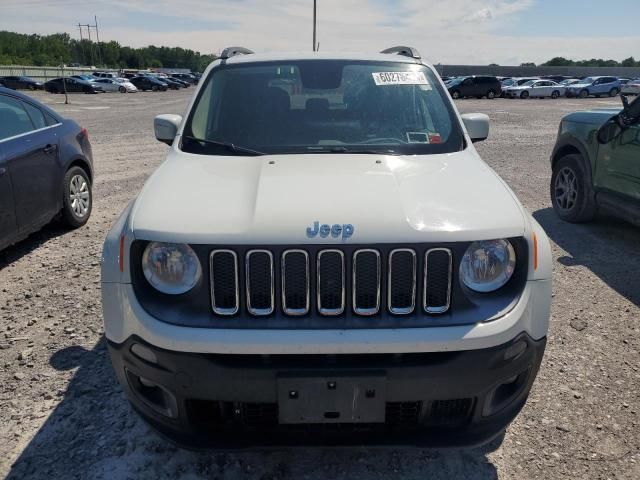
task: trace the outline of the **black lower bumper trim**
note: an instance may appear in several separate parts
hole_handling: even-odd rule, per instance
[[[228,448],[266,445],[367,444],[397,444],[429,446],[464,446],[481,444],[500,434],[516,416],[525,403],[543,356],[546,339],[534,340],[524,333],[510,342],[490,349],[416,354],[300,355],[232,355],[183,353],[159,349],[134,336],[121,344],[109,343],[111,358],[118,377],[135,409],[153,426],[165,435],[186,446]],[[376,423],[359,423],[354,415],[346,422],[340,410],[329,405],[321,421],[294,424],[283,422],[282,393],[278,387],[281,377],[339,379],[382,378],[385,386],[375,404],[384,409],[371,417],[381,420]],[[362,394],[374,397],[377,393],[368,391]],[[366,419],[369,412],[358,410]],[[336,388],[329,380],[327,388]],[[289,392],[294,399],[298,392]]]

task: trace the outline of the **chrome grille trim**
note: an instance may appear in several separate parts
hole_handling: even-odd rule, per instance
[[[380,252],[374,249],[361,249],[354,252],[352,262],[352,294],[353,310],[356,314],[364,316],[369,316],[377,314],[380,310],[381,296],[381,269]],[[372,253],[376,255],[377,268],[376,279],[377,290],[376,295],[376,304],[375,308],[358,308],[357,303],[357,284],[356,280],[357,266],[357,259],[358,255],[363,253]]]
[[[275,308],[275,302],[274,285],[275,281],[274,276],[274,266],[273,255],[271,251],[262,249],[254,249],[256,250],[251,250],[246,253],[245,266],[246,303],[248,312],[253,315],[258,316],[264,316],[272,314]],[[266,254],[269,256],[270,264],[270,274],[271,278],[270,285],[270,308],[254,308],[251,306],[250,277],[250,259],[253,254]]]
[[[429,314],[442,314],[447,312],[450,308],[452,276],[452,253],[450,249],[446,248],[431,248],[425,253],[423,291],[423,307],[425,312]],[[429,259],[429,255],[435,252],[447,252],[449,261],[448,264],[447,287],[446,304],[442,306],[433,306],[427,305],[427,293],[429,287],[427,283]]]
[[[215,314],[223,316],[231,316],[237,314],[239,310],[239,289],[238,266],[238,260],[237,255],[233,250],[223,249],[213,250],[210,254],[209,260],[210,272],[210,280],[211,302],[212,309]],[[213,266],[214,256],[221,253],[233,255],[234,263],[235,285],[235,308],[217,308],[215,301],[215,281],[213,271]]]
[[[345,309],[345,263],[344,254],[341,250],[335,249],[326,249],[318,252],[317,259],[317,306],[319,314],[325,316],[337,316],[343,314]],[[340,308],[333,309],[323,308],[321,298],[321,262],[322,256],[329,253],[337,253],[341,259],[341,282],[342,286],[341,297],[341,304]]]
[[[307,251],[300,249],[292,249],[283,251],[281,261],[281,273],[282,305],[283,310],[286,315],[295,316],[302,316],[308,314],[310,309],[310,279],[309,256]],[[287,307],[286,296],[286,273],[285,275],[286,259],[287,255],[293,253],[302,254],[305,256],[306,266],[306,284],[305,288],[306,294],[306,305],[304,309],[291,309]]]
[[[392,250],[389,254],[388,281],[388,308],[390,313],[396,315],[408,315],[414,313],[416,302],[417,268],[417,256],[415,250],[406,248]],[[392,283],[393,261],[393,256],[398,253],[411,253],[413,260],[412,287],[411,297],[412,299],[412,305],[408,308],[403,308],[401,307],[397,308],[393,306],[392,297]]]

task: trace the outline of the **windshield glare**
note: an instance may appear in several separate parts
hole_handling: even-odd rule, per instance
[[[229,149],[212,143],[228,144],[269,154],[312,153],[362,153],[413,154],[447,153],[460,150],[464,147],[463,135],[450,103],[433,72],[422,65],[391,62],[309,60],[294,62],[270,62],[241,65],[223,65],[212,70],[195,103],[184,129],[182,149],[191,153],[230,155]]]

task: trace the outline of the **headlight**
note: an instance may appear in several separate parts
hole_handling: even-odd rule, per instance
[[[506,240],[495,240],[474,242],[466,251],[460,264],[460,277],[463,283],[470,289],[477,292],[485,293],[494,291],[505,285],[514,273],[516,262],[516,257],[514,249],[510,242]]]
[[[142,259],[142,266],[145,277],[153,287],[165,294],[176,295],[185,293],[191,290],[199,280],[202,274],[200,262],[194,251],[187,245],[152,242],[145,249]]]

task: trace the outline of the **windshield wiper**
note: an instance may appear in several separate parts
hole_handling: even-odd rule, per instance
[[[261,156],[266,154],[246,147],[238,146],[232,143],[203,139],[187,135],[183,135],[183,139],[186,139],[191,141],[209,145],[213,145],[222,147],[225,149],[234,153],[241,153],[253,156]]]
[[[310,151],[313,153],[334,153],[357,154],[392,155],[396,155],[395,150],[391,149],[358,148],[340,147],[330,147],[322,149],[314,149]]]

